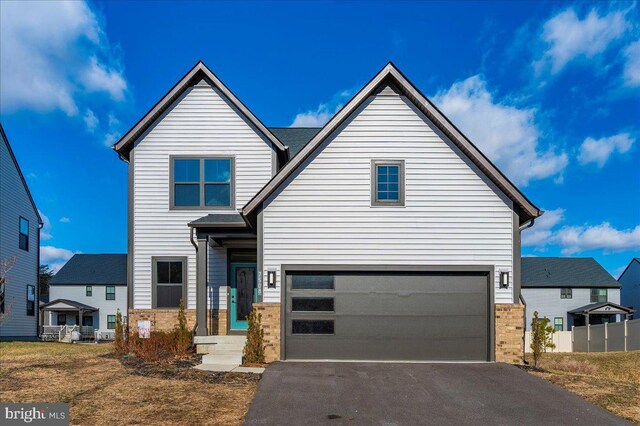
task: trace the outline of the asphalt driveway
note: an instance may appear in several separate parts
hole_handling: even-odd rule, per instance
[[[476,364],[419,364],[278,362],[267,368],[259,384],[257,392],[244,422],[248,425],[365,424],[370,425],[419,425],[430,424],[479,425],[541,425],[554,424],[611,425],[628,424],[623,420],[563,389],[510,365],[496,363]]]

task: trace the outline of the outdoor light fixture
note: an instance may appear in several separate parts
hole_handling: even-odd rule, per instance
[[[270,270],[268,271],[267,272],[267,284],[268,288],[276,288],[276,271]]]
[[[500,287],[503,288],[508,288],[509,286],[509,272],[501,272],[500,275]]]

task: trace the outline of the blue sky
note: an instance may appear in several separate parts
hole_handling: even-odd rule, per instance
[[[42,244],[42,260],[58,268],[74,253],[126,252],[126,166],[109,147],[141,117],[197,61],[202,59],[261,120],[270,126],[321,125],[390,59],[430,98],[546,213],[524,236],[523,254],[541,256],[593,256],[616,276],[633,256],[640,256],[640,80],[640,49],[639,6],[635,3],[571,2],[300,2],[215,3],[211,2],[0,2],[0,117],[38,206],[46,218]]]

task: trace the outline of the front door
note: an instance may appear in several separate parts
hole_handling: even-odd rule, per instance
[[[236,264],[231,264],[230,308],[231,320],[230,326],[231,330],[246,330],[248,327],[248,317],[252,309],[252,304],[257,302],[257,291],[256,268],[255,264],[240,263]]]

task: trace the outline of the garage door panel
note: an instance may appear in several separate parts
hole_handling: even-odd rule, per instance
[[[399,295],[388,293],[368,293],[364,294],[336,292],[335,309],[336,314],[349,313],[356,311],[361,315],[376,315],[380,313],[392,315],[422,315],[427,312],[431,315],[446,315],[463,312],[473,315],[486,315],[487,309],[487,293],[470,293],[466,295],[453,295],[445,293],[414,293],[407,296],[403,294]]]

